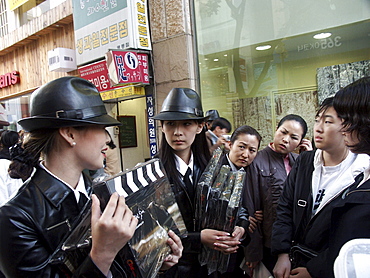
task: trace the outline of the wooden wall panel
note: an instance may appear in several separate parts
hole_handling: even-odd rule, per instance
[[[17,69],[20,73],[21,82],[18,84],[0,89],[0,99],[4,99],[19,94],[23,94],[33,90],[43,84],[57,78],[68,75],[78,75],[77,70],[68,73],[60,72],[49,72],[47,54],[49,50],[59,47],[75,49],[73,22],[66,25],[62,25],[58,28],[46,34],[38,36],[36,40],[30,41],[25,45],[10,52],[6,55],[0,57],[0,76]]]

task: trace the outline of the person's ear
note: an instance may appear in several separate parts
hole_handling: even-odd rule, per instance
[[[203,123],[199,123],[196,131],[196,134],[200,134],[202,131],[205,124],[204,121]]]
[[[230,150],[231,148],[233,143],[231,141],[227,141],[226,144],[227,145]]]
[[[59,128],[59,133],[62,138],[66,141],[66,143],[72,147],[74,147],[76,144],[75,139],[75,135],[76,129],[75,129],[71,127],[63,127]]]

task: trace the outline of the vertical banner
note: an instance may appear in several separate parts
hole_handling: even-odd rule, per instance
[[[152,117],[154,116],[154,100],[152,95],[147,95],[146,98],[147,109],[148,127],[149,140],[150,154],[152,159],[157,153],[157,149],[156,130],[156,126],[155,121]]]
[[[133,20],[136,31],[137,36],[135,37],[136,39],[136,48],[143,49],[150,49],[150,45],[149,26],[148,22],[149,20],[147,9],[147,0],[136,0],[132,2],[135,2],[133,6],[133,12],[134,14],[133,19],[137,20]]]

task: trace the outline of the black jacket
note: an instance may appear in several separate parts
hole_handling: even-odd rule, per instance
[[[352,185],[349,189],[344,192],[341,197],[341,201],[338,206],[333,209],[331,220],[331,236],[329,241],[328,254],[328,263],[333,264],[343,244],[350,240],[360,238],[370,238],[370,181],[369,179],[364,183],[358,187]]]
[[[66,235],[75,224],[75,221],[78,217],[79,211],[74,194],[70,188],[60,181],[49,174],[43,169],[37,168],[34,176],[22,186],[17,195],[0,209],[0,267],[2,272],[8,277],[16,278],[21,277],[68,277],[57,267],[49,264],[49,260],[51,255],[62,241]],[[92,261],[88,255],[74,275],[74,277],[105,277]],[[85,177],[85,184],[90,185],[89,181]]]
[[[312,211],[313,201],[311,189],[312,175],[314,168],[313,164],[315,151],[306,151],[300,155],[293,167],[285,183],[283,192],[281,196],[277,210],[277,219],[273,225],[272,248],[273,254],[289,253],[292,244],[300,244],[316,252],[317,256],[313,258],[302,261],[299,266],[306,267],[308,271],[313,278],[323,277],[328,278],[333,277],[333,264],[334,260],[333,256],[337,255],[340,244],[344,244],[342,239],[340,243],[333,244],[330,248],[330,241],[336,241],[339,237],[332,231],[341,232],[336,228],[338,216],[335,216],[335,212],[340,213],[338,207],[341,208],[344,201],[341,194],[334,198],[312,217]],[[355,186],[359,183],[360,179],[356,178],[356,182],[348,188]],[[348,222],[352,229],[358,229],[358,225],[352,225]],[[349,208],[351,198],[348,198],[348,202],[344,207]],[[351,236],[346,234],[348,240]]]
[[[196,225],[195,212],[195,200],[191,200],[188,193],[185,185],[181,178],[180,173],[172,173],[172,175],[167,172],[175,197],[188,232],[186,237],[181,239],[184,248],[182,258],[180,258],[179,263],[165,273],[165,277],[174,277],[174,275],[179,275],[175,277],[207,277],[207,270],[205,266],[201,267],[199,263],[198,256],[200,254],[202,246],[200,232]],[[244,207],[239,214],[238,218],[237,225],[244,227],[246,231],[249,224],[247,211]],[[197,185],[203,170],[198,165],[195,159],[193,169],[193,184]],[[250,241],[248,235],[242,244],[246,244]],[[173,175],[178,175],[178,179],[176,181],[176,176]],[[224,164],[228,164],[227,159]]]
[[[263,247],[271,248],[271,241],[272,227],[276,217],[276,209],[287,175],[284,163],[284,155],[273,151],[269,145],[262,150],[258,152],[256,157],[250,166],[247,167],[246,186],[246,191],[245,195],[248,211],[252,216],[258,210],[263,210],[263,222],[257,224],[257,228],[254,232],[250,234],[251,238],[251,243],[247,246],[245,254],[247,261],[254,262],[262,260],[263,256]],[[289,163],[292,167],[293,166],[298,156],[296,153],[288,153]]]

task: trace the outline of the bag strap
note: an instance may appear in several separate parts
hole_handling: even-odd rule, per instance
[[[314,164],[313,166],[315,151],[307,151],[301,154],[301,158],[299,163],[304,167],[299,167],[299,172],[304,173],[297,176],[299,177],[310,177],[309,181],[306,186],[301,186],[300,191],[297,195],[298,197],[294,205],[296,210],[296,214],[294,217],[297,221],[296,229],[294,233],[293,240],[295,240],[301,229],[302,223],[303,218],[305,213],[307,214],[307,210],[311,207],[310,205],[312,202],[311,198],[312,182],[312,174],[314,170]]]

